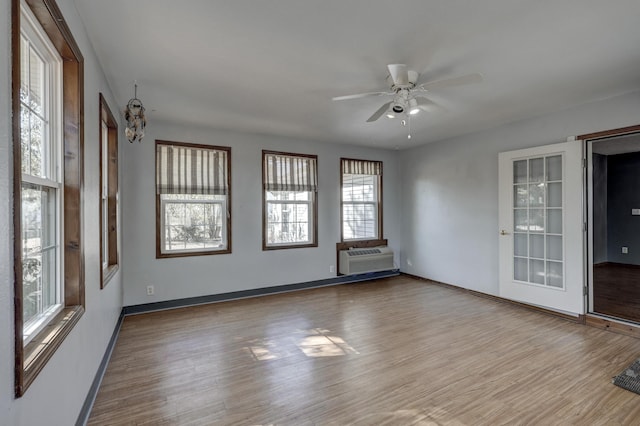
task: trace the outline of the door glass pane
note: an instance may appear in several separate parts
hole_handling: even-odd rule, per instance
[[[544,162],[543,158],[535,158],[529,160],[529,182],[544,182]]]
[[[529,228],[530,232],[544,232],[545,228],[544,223],[544,209],[529,209]]]
[[[546,181],[562,181],[562,155],[551,156],[546,158]]]
[[[554,155],[549,157],[541,156],[513,162],[513,218],[514,280],[557,288],[564,288],[563,265],[563,218],[562,155]]]
[[[550,235],[547,237],[546,244],[547,242],[546,249],[547,259],[562,261],[563,260],[562,251],[562,236]]]
[[[552,234],[562,234],[562,210],[558,209],[547,209],[547,216],[548,232]]]
[[[547,284],[552,287],[563,288],[563,264],[560,262],[547,262]]]
[[[529,202],[531,207],[543,207],[545,203],[545,188],[544,183],[535,184],[529,185]]]
[[[527,164],[527,160],[513,161],[514,179],[514,183],[527,183],[528,181]]]
[[[528,280],[528,262],[526,258],[514,257],[514,279],[518,281],[522,281],[527,282]]]
[[[529,256],[532,258],[545,259],[544,242],[544,235],[538,234],[531,234],[530,237],[530,247]]]
[[[519,256],[528,257],[528,235],[525,233],[514,233],[514,255]]]
[[[544,284],[545,280],[544,262],[543,260],[531,259],[529,264],[530,270],[530,274],[529,281],[536,284]]]
[[[554,183],[549,183],[547,186],[547,207],[562,207],[562,182],[556,182]]]
[[[528,229],[528,222],[527,215],[528,213],[526,209],[515,209],[514,212],[514,227],[517,232],[526,232]]]
[[[528,191],[527,185],[514,185],[514,207],[527,207]]]

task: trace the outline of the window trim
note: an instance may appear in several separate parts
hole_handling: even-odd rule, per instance
[[[383,162],[376,160],[366,160],[341,157],[340,160],[340,241],[343,243],[370,242],[368,241],[377,242],[383,240],[383,174]],[[343,166],[343,160],[375,162],[380,164],[380,174],[378,175],[377,202],[377,218],[378,222],[377,231],[377,238],[351,239],[344,239],[344,206],[345,204],[343,196],[344,173]]]
[[[99,238],[100,250],[100,289],[104,288],[119,269],[118,237],[119,233],[119,181],[118,127],[117,123],[102,93],[99,93],[99,109],[100,113],[99,126],[99,177],[100,181],[99,194],[99,212],[100,234]],[[105,220],[104,215],[103,199],[106,195],[107,208],[107,230],[104,229]],[[107,161],[107,167],[106,176],[104,169],[105,160],[104,156],[105,150],[113,163]],[[103,245],[107,236],[107,259],[105,259]],[[103,123],[107,128],[107,140],[105,141],[103,135]],[[106,177],[106,193],[104,195],[104,182]]]
[[[157,177],[158,166],[157,145],[163,145],[178,146],[190,148],[226,151],[227,166],[227,196],[226,204],[227,208],[226,227],[226,237],[227,245],[226,249],[220,250],[210,250],[188,251],[174,252],[168,253],[162,251],[163,240],[162,235],[163,230],[162,227],[162,203],[160,195],[155,188],[156,204],[156,259],[210,255],[229,254],[232,252],[232,237],[231,233],[232,223],[232,201],[231,203],[232,190],[231,147],[219,146],[215,145],[199,144],[161,140],[156,140],[154,151],[155,161],[155,171]]]
[[[287,249],[307,248],[312,247],[318,247],[318,202],[317,191],[309,191],[311,194],[311,198],[308,202],[312,203],[311,212],[311,228],[309,234],[311,238],[311,242],[298,244],[285,243],[274,245],[267,245],[268,218],[267,211],[267,201],[265,185],[265,161],[266,155],[278,155],[294,157],[311,158],[316,160],[317,166],[318,157],[317,155],[265,150],[262,150],[262,250],[265,251]],[[318,181],[317,170],[316,166],[316,182]]]
[[[83,193],[84,93],[83,57],[55,0],[26,0],[25,2],[62,58],[62,98],[61,124],[65,154],[62,160],[64,189],[62,214],[63,230],[60,240],[63,257],[62,262],[65,273],[63,285],[64,289],[64,308],[28,344],[24,346],[22,301],[23,297],[22,278],[22,241],[15,234],[21,232],[21,187],[20,80],[20,60],[21,0],[11,0],[11,30],[12,72],[11,76],[13,161],[14,296],[15,374],[15,396],[20,398],[52,356],[84,312],[84,258],[83,235]]]

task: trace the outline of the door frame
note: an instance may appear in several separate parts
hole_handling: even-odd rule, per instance
[[[584,240],[585,250],[585,261],[584,268],[585,284],[587,288],[585,304],[586,314],[603,315],[593,311],[594,302],[593,287],[593,219],[592,214],[593,204],[592,175],[593,171],[592,156],[592,143],[602,139],[607,139],[636,133],[640,133],[640,124],[630,126],[585,134],[576,136],[575,139],[582,141],[586,159],[584,171],[584,215],[587,219],[587,234]],[[615,318],[618,322],[629,322],[622,319]]]

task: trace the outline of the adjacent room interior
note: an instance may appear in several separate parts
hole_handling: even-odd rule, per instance
[[[7,425],[202,424],[634,424],[640,416],[640,144],[640,5],[562,0],[556,2],[379,0],[328,1],[0,0],[0,283],[0,422]]]
[[[591,204],[593,213],[592,252],[593,260],[591,280],[593,299],[592,311],[598,313],[635,322],[640,322],[640,253],[637,253],[636,243],[640,228],[640,195],[637,190],[640,186],[640,139],[637,134],[596,140],[589,144],[591,155]]]

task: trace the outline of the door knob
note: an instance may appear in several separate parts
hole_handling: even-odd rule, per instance
[[[501,230],[500,233],[500,235],[509,235],[510,233],[504,230]]]

